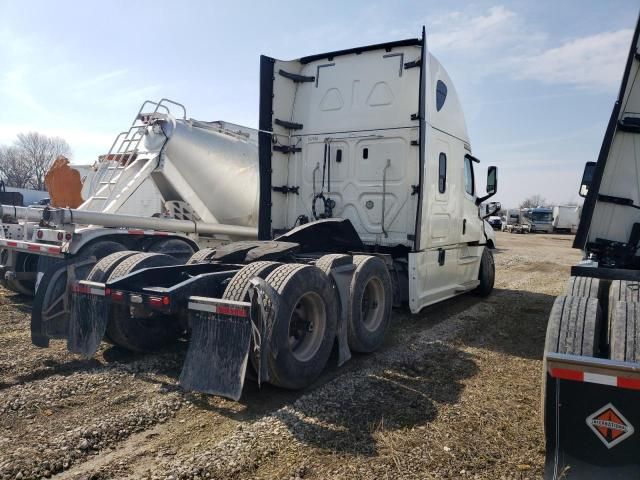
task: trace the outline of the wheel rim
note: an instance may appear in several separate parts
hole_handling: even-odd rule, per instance
[[[299,361],[304,362],[310,360],[318,351],[322,343],[326,327],[326,311],[324,302],[320,296],[314,292],[309,292],[302,295],[297,301],[289,321],[289,347],[294,357]]]
[[[373,277],[369,279],[364,288],[361,303],[361,317],[364,328],[370,331],[375,331],[380,325],[384,318],[386,308],[385,301],[384,287],[382,281],[377,277]]]

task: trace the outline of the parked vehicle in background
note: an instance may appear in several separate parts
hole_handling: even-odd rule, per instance
[[[538,207],[536,208],[526,209],[524,215],[525,220],[530,226],[530,231],[537,233],[553,233],[553,209],[546,207]]]
[[[553,232],[563,232],[576,233],[580,219],[581,210],[581,206],[561,205],[553,207]]]
[[[529,233],[530,229],[530,225],[525,220],[522,210],[518,209],[507,209],[505,216],[505,222],[503,222],[501,227],[503,231],[511,233]]]
[[[502,228],[502,221],[500,216],[490,216],[487,221],[491,226],[494,230],[501,230]]]

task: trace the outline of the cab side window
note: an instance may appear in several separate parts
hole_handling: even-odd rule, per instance
[[[474,195],[475,191],[474,182],[474,176],[472,160],[465,156],[464,161],[464,179],[465,189],[466,193],[470,195]]]
[[[438,189],[440,194],[445,193],[446,189],[446,181],[447,159],[445,153],[440,153],[439,158],[439,164],[438,185]]]

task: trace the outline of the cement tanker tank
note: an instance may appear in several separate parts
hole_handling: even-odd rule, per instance
[[[153,152],[162,143],[156,169],[150,174],[166,202],[185,202],[192,210],[196,221],[253,227],[257,226],[258,198],[258,159],[256,134],[253,130],[220,122],[205,122],[177,119],[169,115],[161,115],[146,128],[144,147]]]

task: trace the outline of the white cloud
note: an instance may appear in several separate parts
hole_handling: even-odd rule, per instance
[[[550,48],[528,58],[514,59],[516,77],[536,80],[549,84],[565,84],[590,88],[614,88],[619,85],[633,32],[629,29],[623,29],[612,32],[606,32],[576,39],[563,44],[558,47]]]
[[[547,33],[534,28],[515,12],[503,6],[490,7],[486,12],[475,15],[458,11],[427,20],[429,48],[437,55],[444,55],[454,63],[463,63],[466,71],[472,71],[474,77],[501,74],[520,80],[533,80],[547,84],[564,85],[597,90],[609,90],[618,86],[633,31],[628,29],[600,33],[571,39],[559,44],[551,44]]]

